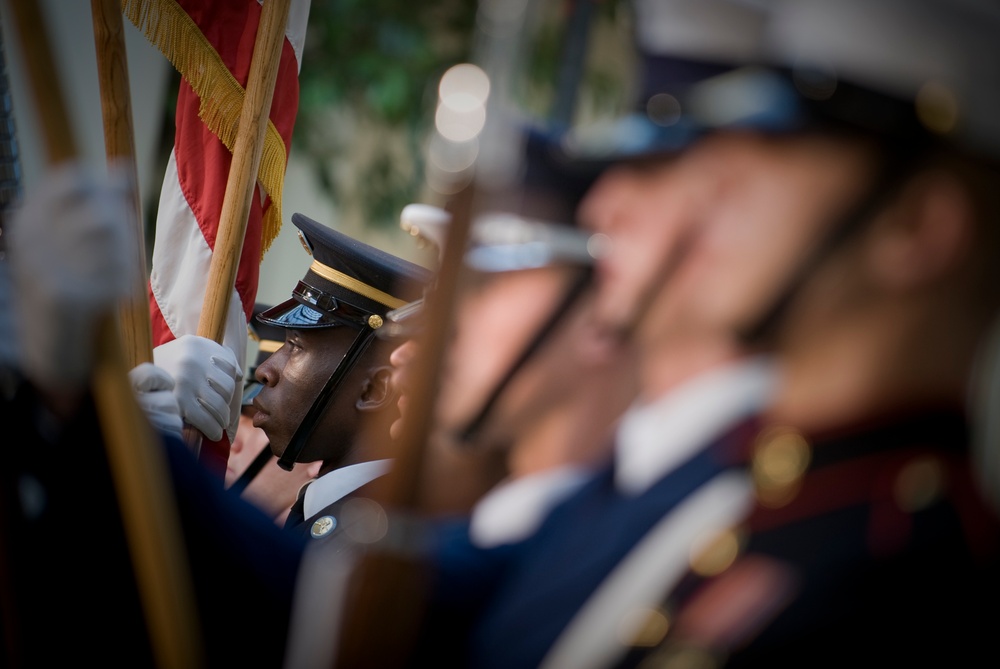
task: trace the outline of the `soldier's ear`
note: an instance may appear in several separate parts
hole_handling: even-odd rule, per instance
[[[955,178],[945,173],[935,171],[919,175],[904,192],[898,204],[878,230],[870,254],[870,265],[880,281],[897,289],[908,289],[933,282],[962,265],[968,255],[974,226],[974,210],[970,196]]]
[[[361,411],[378,411],[390,406],[395,406],[396,394],[391,382],[392,372],[392,366],[381,366],[373,369],[365,382],[361,394],[356,402],[356,408]]]

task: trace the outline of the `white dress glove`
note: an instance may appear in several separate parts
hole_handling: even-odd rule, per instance
[[[194,335],[183,335],[179,338],[154,348],[154,363],[168,372],[174,379],[174,393],[184,422],[199,430],[209,440],[216,441],[221,439],[224,430],[234,429],[238,422],[240,397],[235,394],[242,388],[243,373],[232,350],[210,339]]]
[[[8,235],[8,257],[17,297],[15,318],[25,374],[41,385],[53,388],[83,386],[89,377],[94,358],[96,329],[102,318],[112,316],[120,301],[128,297],[133,274],[138,272],[130,212],[131,193],[126,172],[112,169],[108,177],[75,163],[67,163],[48,172],[26,198],[10,220]]]
[[[129,378],[138,403],[155,429],[183,438],[183,422],[179,405],[174,393],[175,382],[169,373],[153,364],[145,361],[129,371]]]

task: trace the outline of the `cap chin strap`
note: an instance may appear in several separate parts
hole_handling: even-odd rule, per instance
[[[767,345],[773,339],[793,304],[811,275],[835,252],[867,227],[915,171],[919,156],[919,149],[889,145],[874,183],[868,190],[818,241],[797,266],[793,268],[783,286],[757,320],[737,333],[741,342],[752,347]]]
[[[348,350],[319,393],[293,435],[288,445],[278,459],[278,466],[287,471],[291,471],[340,384],[375,338],[375,329],[367,328],[360,331]]]
[[[642,326],[644,318],[653,311],[651,307],[654,301],[673,278],[675,273],[686,259],[699,233],[698,226],[694,225],[683,231],[677,240],[667,251],[652,278],[641,292],[632,311],[629,319],[613,333],[619,342],[623,343],[632,339],[638,329]]]
[[[270,459],[272,454],[269,444],[265,446],[261,451],[233,484],[229,488],[233,493],[238,495],[242,493],[246,488],[260,472]]]
[[[591,268],[587,266],[569,288],[561,301],[546,321],[542,325],[495,387],[477,414],[459,434],[460,441],[467,444],[473,442],[503,392],[520,370],[536,352],[591,283],[593,272]]]

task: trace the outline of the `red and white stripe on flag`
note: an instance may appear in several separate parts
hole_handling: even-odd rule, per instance
[[[162,186],[157,214],[149,288],[154,348],[184,334],[196,334],[225,193],[240,114],[261,12],[260,0],[123,0],[123,14],[155,44],[182,75],[175,117],[175,140]],[[256,296],[262,257],[280,230],[282,189],[293,127],[298,109],[298,75],[311,0],[292,0],[254,196],[222,343],[233,350],[239,361],[245,361],[249,324]],[[220,442],[203,441],[201,452],[204,462],[224,473],[231,435],[224,435]]]

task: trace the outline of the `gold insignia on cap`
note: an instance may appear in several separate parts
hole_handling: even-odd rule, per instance
[[[766,506],[779,507],[791,501],[797,493],[801,484],[801,480],[811,459],[811,448],[803,436],[793,428],[782,426],[768,427],[758,436],[752,466],[753,475],[759,501]]]
[[[378,329],[383,325],[383,321],[382,317],[377,314],[369,315],[368,321],[368,325],[373,329]]]
[[[945,473],[940,461],[936,458],[928,456],[911,459],[899,472],[894,483],[894,498],[898,506],[905,511],[910,512],[918,511],[929,506],[941,496],[945,485]]]
[[[300,229],[298,232],[298,238],[302,246],[309,255],[312,256],[312,248],[304,234]]]
[[[313,538],[320,538],[330,533],[337,525],[337,520],[332,516],[323,516],[315,521],[310,529],[310,533]]]

